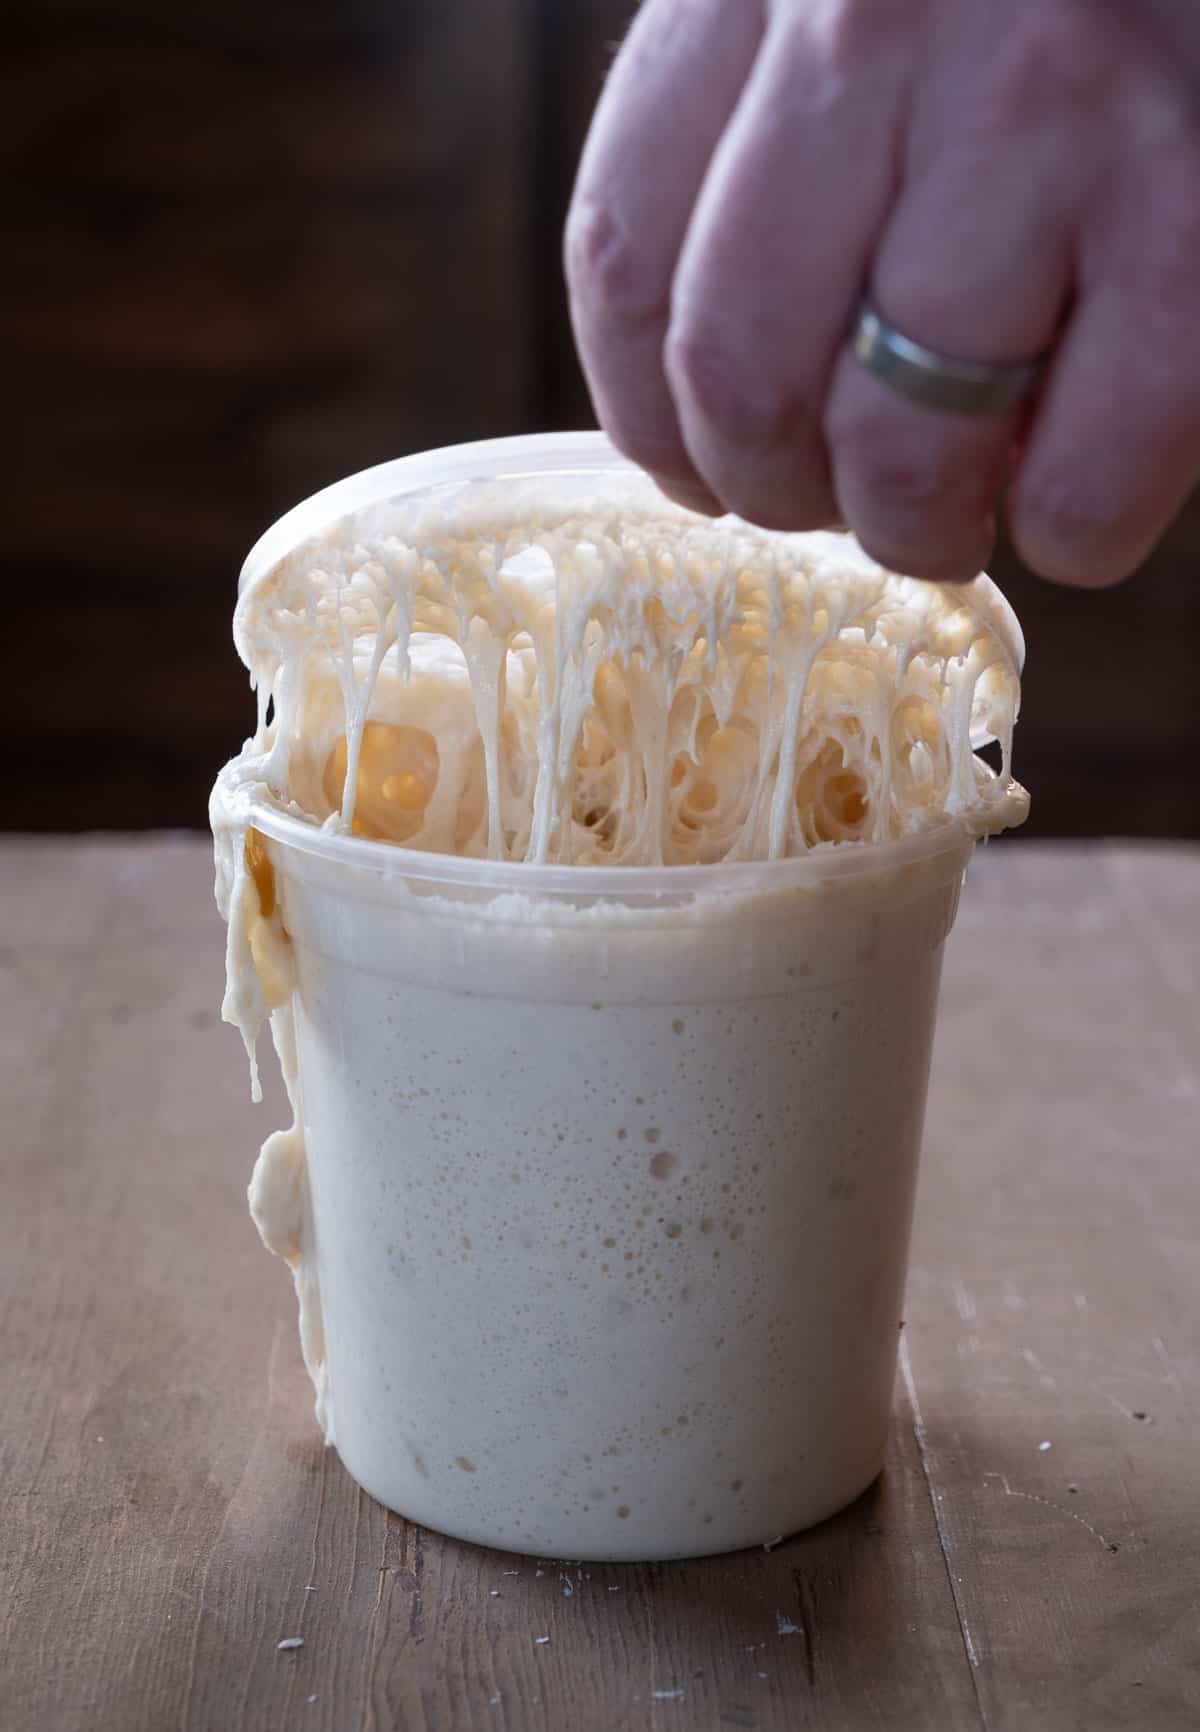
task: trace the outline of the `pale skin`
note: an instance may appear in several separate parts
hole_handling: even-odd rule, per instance
[[[1060,583],[1098,587],[1124,578],[1142,562],[1200,478],[1200,7],[1191,0],[645,0],[616,61],[591,127],[566,228],[566,267],[576,339],[599,419],[616,444],[683,504],[793,531],[844,521],[882,564],[933,580],[963,580],[986,565],[1002,511],[1017,549],[1032,569]],[[898,398],[847,355],[845,340],[864,292],[888,321],[936,352],[971,360],[1016,360],[1051,351],[1043,389],[1022,411],[987,418],[937,411]]]

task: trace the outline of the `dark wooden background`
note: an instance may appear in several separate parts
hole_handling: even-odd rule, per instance
[[[250,726],[250,698],[228,634],[236,571],[252,540],[283,508],[339,475],[413,449],[515,431],[588,425],[592,418],[571,350],[558,267],[558,233],[585,120],[631,0],[42,0],[8,0],[0,78],[0,316],[3,611],[4,827],[40,829],[203,825],[211,775]],[[1197,789],[1200,508],[1192,506],[1135,584],[1092,596],[1037,584],[1004,555],[995,567],[1025,623],[1031,654],[1017,766],[1035,794],[1033,827],[1042,834],[1200,835]]]

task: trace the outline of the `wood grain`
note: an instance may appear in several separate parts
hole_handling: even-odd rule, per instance
[[[8,756],[0,829],[202,826],[212,773],[239,739],[248,699],[228,641],[233,578],[251,542],[285,508],[332,479],[405,452],[503,433],[591,424],[592,410],[572,344],[560,263],[562,222],[590,112],[635,0],[340,0],[256,0],[217,6],[196,0],[10,0],[0,70],[0,215],[6,246],[0,281],[0,352],[5,388],[0,464],[5,481],[0,567],[13,642],[41,641],[56,616],[54,703],[47,703],[42,661],[21,656],[0,694]],[[1035,794],[1030,835],[1200,835],[1195,645],[1200,639],[1200,503],[1192,503],[1133,585],[1098,595],[1036,582],[1002,549],[996,567],[1025,624],[1030,651],[1017,767]]]
[[[212,7],[56,2],[13,9],[0,76],[0,209],[7,246],[0,288],[0,354],[7,386],[0,455],[6,480],[2,572],[14,606],[5,623],[13,643],[45,643],[51,614],[60,621],[48,667],[36,654],[16,659],[0,703],[14,751],[4,825],[21,829],[201,825],[214,769],[244,731],[246,683],[230,651],[229,620],[236,572],[253,539],[284,508],[337,476],[402,453],[529,425],[535,367],[530,343],[528,0],[499,0],[471,14],[438,3]]]
[[[1195,1167],[1200,1045],[1200,863],[1196,855],[1127,847],[1059,849],[1052,855],[1017,844],[982,862],[968,890],[941,1006],[942,1060],[953,1040],[954,1068],[940,1064],[933,1089],[909,1300],[911,1362],[926,1418],[925,1454],[944,1524],[964,1628],[979,1656],[980,1697],[989,1729],[1048,1724],[1071,1703],[1064,1725],[1183,1727],[1200,1723],[1200,1603],[1193,1560],[1200,1554],[1200,1507],[1194,1470],[1200,1367],[1195,1319],[1200,1270],[1200,1204]]]
[[[0,1232],[0,1549],[0,1723],[6,1732],[268,1732],[272,1729],[548,1732],[647,1728],[947,1732],[1192,1727],[1200,1714],[1199,1503],[1195,1494],[1200,1207],[1195,1184],[1200,850],[998,844],[976,862],[948,959],[895,1421],[886,1475],[851,1511],[771,1551],[665,1566],[554,1565],[453,1543],[389,1515],[357,1490],[315,1433],[286,1275],[262,1253],[244,1207],[252,1148],[283,1113],[277,1089],[253,1111],[235,1035],[217,1024],[222,947],[204,844],[165,840],[6,843],[0,849],[0,1038],[5,1104]]]

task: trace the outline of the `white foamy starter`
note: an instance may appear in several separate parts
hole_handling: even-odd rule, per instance
[[[269,1014],[295,1121],[264,1144],[250,1200],[265,1243],[292,1266],[320,1421],[361,1483],[414,1518],[492,1543],[578,1556],[662,1556],[749,1543],[816,1519],[868,1483],[883,1447],[941,946],[971,842],[1024,820],[1028,801],[1009,768],[1022,650],[1016,619],[989,581],[942,588],[888,574],[842,534],[779,535],[692,515],[632,481],[618,499],[557,496],[536,480],[432,492],[352,516],[259,573],[240,596],[233,630],[258,694],[258,727],[212,791],[218,903],[228,925],[226,1014],[250,1051]],[[392,849],[363,849],[361,872],[270,839],[271,813],[323,835],[530,868],[491,897],[406,888]],[[657,909],[590,890],[579,902],[542,896],[534,867],[721,867],[812,861],[715,883],[688,872]],[[985,741],[999,742],[999,770],[976,756]]]

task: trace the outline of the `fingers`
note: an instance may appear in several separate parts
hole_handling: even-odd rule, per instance
[[[792,530],[844,518],[882,564],[941,581],[971,576],[988,559],[998,500],[1009,481],[1012,532],[1027,562],[1050,578],[1086,584],[1114,581],[1143,558],[1200,474],[1200,345],[1194,337],[1195,284],[1200,280],[1200,133],[1188,107],[1126,41],[1073,8],[1018,6],[1003,33],[980,32],[979,8],[938,8],[937,54],[911,5],[780,4],[762,0],[646,0],[610,79],[585,150],[567,228],[566,265],[576,337],[600,420],[617,444],[686,504]],[[1038,402],[1006,416],[970,416],[911,404],[867,373],[844,346],[864,287],[883,318],[932,351],[974,361],[1029,359],[1056,344],[1053,368]]]
[[[1196,286],[1200,281],[1200,219],[1193,190],[1200,181],[1200,154],[1194,167],[1173,186],[1171,174],[1147,170],[1137,192],[1143,215],[1136,221],[1126,212],[1112,227],[1125,241],[1102,249],[1059,354],[1008,505],[1013,540],[1025,561],[1040,574],[1066,584],[1094,587],[1117,582],[1138,567],[1200,479],[1200,346],[1196,334]]]
[[[713,157],[680,258],[666,359],[685,445],[695,468],[724,506],[770,528],[801,529],[828,524],[836,515],[821,425],[828,380],[892,190],[905,86],[895,71],[908,63],[890,36],[862,25],[861,9],[847,9],[837,29],[829,25],[829,9],[801,7],[772,25],[734,115]]]
[[[580,166],[566,229],[565,264],[576,341],[600,423],[624,453],[651,471],[682,502],[704,510],[721,510],[693,468],[684,446],[663,368],[663,347],[669,322],[672,278],[694,203],[716,143],[741,91],[761,37],[762,19],[758,0],[646,0],[613,68],[596,114]]]
[[[1071,279],[1070,235],[1051,170],[986,142],[940,153],[903,190],[876,254],[870,296],[883,317],[919,343],[947,356],[986,361],[1026,360],[1049,347],[1061,319]],[[977,416],[926,407],[902,399],[844,352],[834,375],[826,420],[835,490],[842,513],[872,556],[893,569],[935,580],[967,579],[986,565],[994,538],[997,501],[1009,474],[1023,413]]]

